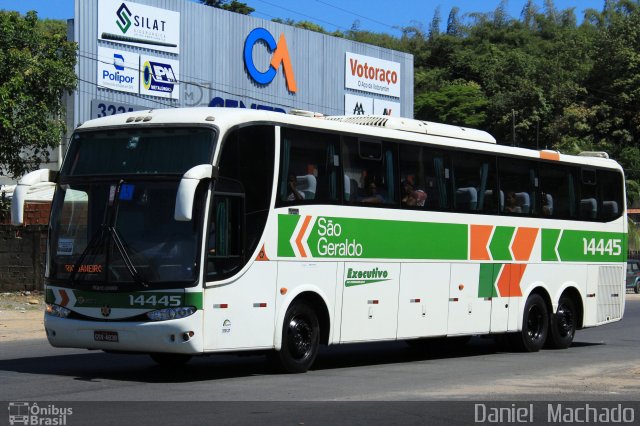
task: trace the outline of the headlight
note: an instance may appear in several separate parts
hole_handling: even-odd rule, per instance
[[[62,318],[67,318],[71,312],[70,310],[61,306],[53,304],[48,304],[47,302],[46,307],[46,314],[57,317]]]
[[[149,312],[145,315],[153,321],[161,321],[175,319],[179,319],[187,317],[191,315],[196,312],[196,307],[180,307],[176,308],[167,308]]]

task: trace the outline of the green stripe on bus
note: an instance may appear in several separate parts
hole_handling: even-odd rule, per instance
[[[300,218],[300,215],[278,215],[278,257],[295,257],[293,249],[290,243],[290,240]]]
[[[338,258],[343,257],[393,259],[431,259],[466,260],[468,256],[468,225],[464,224],[432,223],[331,217],[318,217],[309,235],[307,243],[313,257],[326,258]],[[292,234],[279,232],[279,247],[289,242]]]
[[[625,262],[627,254],[627,235],[623,233],[573,230],[542,229],[542,261],[585,262]]]
[[[71,293],[73,295],[72,302],[66,307],[73,308],[96,308],[106,306],[113,308],[159,309],[173,307],[192,306],[198,309],[203,309],[203,296],[202,292],[186,292],[182,291],[176,292],[151,291],[124,293],[109,293],[78,290],[64,289],[67,294]],[[53,303],[56,299],[53,291],[49,289],[47,292],[47,299],[48,303]]]
[[[495,285],[500,271],[503,265],[501,264],[494,264],[484,263],[480,265],[480,271],[478,293],[478,298],[488,298],[497,297],[498,293]]]
[[[577,231],[573,230],[565,230],[560,238],[560,242],[558,246],[558,252],[561,261],[584,261],[607,262],[620,262],[625,260],[625,255],[627,250],[625,234],[609,232]]]
[[[512,258],[509,248],[513,235],[515,231],[515,227],[509,227],[497,226],[492,237],[489,247],[493,260],[501,260],[510,261]]]
[[[555,247],[558,241],[559,235],[560,237],[561,230],[557,229],[542,229],[541,242],[541,257],[542,261],[558,261],[557,255],[555,251]]]

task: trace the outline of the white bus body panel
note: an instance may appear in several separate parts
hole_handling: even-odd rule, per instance
[[[447,334],[447,322],[449,293],[450,263],[402,263],[401,268],[397,339],[412,338],[417,338],[425,336],[443,336]]]
[[[349,271],[367,271],[375,269],[387,271],[388,280],[359,285],[343,286],[343,297],[341,335],[341,342],[352,342],[372,340],[387,340],[396,339],[398,314],[398,303],[400,268],[400,263],[364,262],[350,262],[345,264],[344,283],[349,279]]]
[[[451,273],[449,303],[448,322],[448,335],[454,335],[475,334],[488,333],[490,329],[491,311],[491,300],[484,298],[478,298],[480,264],[458,263],[453,263],[451,266]]]
[[[274,285],[277,275],[277,262],[263,261],[252,262],[251,267],[241,276],[226,285],[208,287],[204,291],[205,333],[205,350],[231,350],[269,348],[273,347],[274,335],[274,324],[276,308],[276,289]]]

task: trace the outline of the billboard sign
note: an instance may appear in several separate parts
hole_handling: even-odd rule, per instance
[[[398,102],[393,102],[381,99],[374,99],[373,110],[375,115],[384,115],[388,116],[401,117],[400,112],[401,104]]]
[[[345,87],[351,89],[399,98],[400,94],[401,76],[400,63],[394,62],[372,57],[346,52],[345,63]]]
[[[179,61],[142,55],[140,57],[140,94],[175,99],[179,99]]]
[[[168,10],[120,0],[99,0],[98,5],[98,39],[176,54],[179,54],[180,24],[180,13]]]
[[[369,115],[373,114],[374,108],[373,99],[366,97],[349,94],[345,94],[344,102],[345,106],[345,115]]]
[[[125,51],[101,47],[98,47],[98,66],[97,83],[98,87],[131,93],[139,93],[139,55]]]

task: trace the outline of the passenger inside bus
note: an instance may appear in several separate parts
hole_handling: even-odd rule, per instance
[[[377,187],[374,181],[370,181],[366,186],[367,194],[359,200],[359,202],[376,204],[385,202],[384,197],[377,192]]]
[[[288,180],[288,184],[289,194],[287,198],[288,201],[300,200],[304,200],[306,196],[304,192],[297,187],[297,179],[295,175],[289,175]]]
[[[316,192],[317,186],[317,182],[318,170],[314,164],[307,164],[307,172],[305,175],[297,176],[297,186],[298,190],[304,193],[305,199],[315,199]]]
[[[422,190],[418,189],[414,189],[414,185],[408,179],[402,182],[402,187],[403,191],[402,202],[403,207],[423,207],[427,199],[427,194]]]

